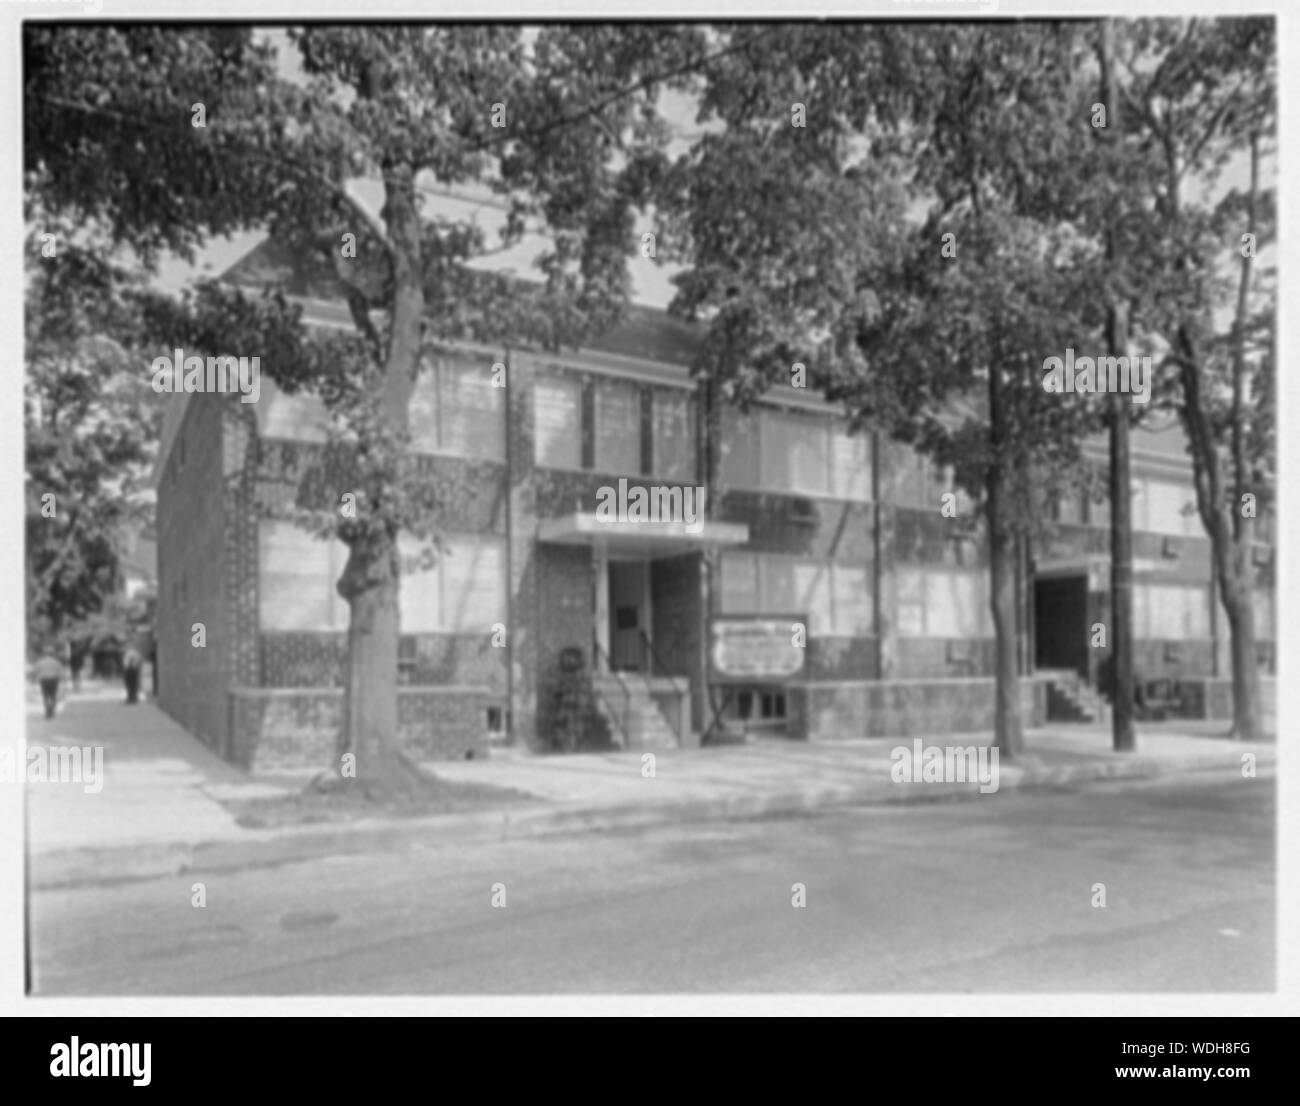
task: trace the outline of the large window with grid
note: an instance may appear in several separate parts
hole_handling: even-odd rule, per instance
[[[421,542],[405,535],[398,543],[404,567],[399,591],[401,630],[405,633],[488,633],[495,622],[506,620],[507,594],[504,539],[490,534],[451,534],[445,541],[446,549],[427,567],[421,566]],[[348,550],[338,539],[323,540],[285,520],[264,520],[260,526],[259,620],[263,631],[338,632],[347,630],[350,611],[335,586],[345,566]]]
[[[721,558],[721,606],[723,614],[806,614],[809,633],[815,636],[869,636],[873,631],[873,606],[868,566],[841,564],[826,560],[802,558],[778,554],[726,553]]]
[[[505,388],[495,385],[491,361],[486,358],[438,356],[425,361],[416,382],[409,407],[412,449],[420,452],[449,454],[480,459],[505,460]]]
[[[761,408],[743,415],[731,407],[724,410],[721,474],[725,486],[737,489],[869,501],[871,493],[871,460],[870,439],[866,434],[849,435],[844,419],[814,412]]]
[[[597,380],[594,387],[594,469],[599,472],[623,474],[640,474],[642,465],[641,448],[641,394],[639,386],[632,382],[617,380]]]
[[[900,567],[896,573],[898,633],[900,637],[964,638],[970,639],[994,637],[989,598],[989,581],[987,571],[956,570],[937,566]]]
[[[559,373],[538,374],[534,386],[534,459],[537,466],[574,469],[580,468],[582,460],[582,381],[576,376]]]

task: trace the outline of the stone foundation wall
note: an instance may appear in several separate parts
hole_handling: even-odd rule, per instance
[[[337,688],[269,689],[244,688],[231,691],[231,760],[246,770],[327,766],[333,763],[342,707],[342,690]],[[487,687],[457,686],[449,687],[404,687],[398,689],[398,721],[403,749],[416,760],[461,759],[488,755],[486,710],[489,705],[504,704],[504,696],[493,695]]]
[[[919,736],[992,730],[995,681],[990,678],[957,679],[823,682],[789,686],[786,691],[789,734],[809,740]],[[1046,682],[1028,676],[1020,681],[1025,727],[1042,725],[1046,719]]]

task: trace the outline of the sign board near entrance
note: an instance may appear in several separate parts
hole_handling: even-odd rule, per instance
[[[711,681],[719,683],[732,682],[749,683],[792,678],[803,671],[806,653],[804,646],[806,619],[799,615],[753,617],[724,617],[712,619],[710,626],[710,663]]]

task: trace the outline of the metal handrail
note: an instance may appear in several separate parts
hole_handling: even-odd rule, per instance
[[[643,661],[647,649],[652,663],[649,667],[660,670],[666,670],[666,666],[654,646],[651,638],[644,628],[638,627],[638,633],[643,646]],[[679,700],[689,695],[689,681],[684,687],[678,682],[680,678],[665,671],[663,677],[672,681],[674,692]],[[654,673],[645,671],[646,667],[643,663],[642,677],[646,684],[647,691],[652,693],[654,689],[649,681]],[[673,726],[674,731],[678,731],[681,727],[674,721]],[[677,732],[679,743],[683,738],[684,734]]]
[[[638,633],[644,647],[643,652],[643,660],[645,651],[649,652],[652,663],[652,668],[663,672],[663,677],[673,681],[675,690],[680,694],[685,694],[689,692],[689,686],[684,689],[677,683],[679,677],[666,671],[667,667],[662,658],[655,648],[652,640],[644,628],[638,627]],[[643,670],[642,675],[648,679],[655,672],[647,672]]]
[[[625,747],[630,747],[632,743],[630,730],[631,692],[623,678],[613,667],[610,656],[601,646],[598,639],[593,635],[593,655],[598,659],[603,659],[606,671],[615,677],[624,696],[624,709],[621,718],[614,706],[602,692],[596,678],[599,673],[592,672],[592,688],[594,696],[606,705],[613,721],[622,734]]]

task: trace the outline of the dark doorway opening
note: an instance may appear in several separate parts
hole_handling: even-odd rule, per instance
[[[1088,671],[1087,577],[1083,575],[1037,579],[1034,585],[1035,666],[1041,669],[1072,670],[1086,677]]]
[[[610,662],[615,671],[641,671],[645,669],[641,634],[648,631],[648,606],[647,567],[645,562],[610,562],[609,569]]]

